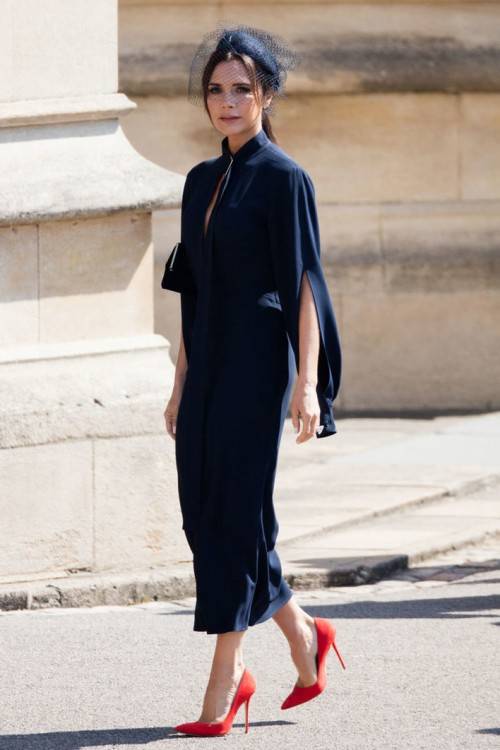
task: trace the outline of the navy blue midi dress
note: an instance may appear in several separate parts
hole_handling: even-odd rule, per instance
[[[313,183],[307,172],[261,130],[232,155],[225,136],[221,155],[196,164],[187,174],[182,199],[181,238],[167,260],[161,287],[180,293],[182,330],[188,366],[177,417],[175,450],[183,528],[192,553],[197,595],[193,630],[212,634],[243,630],[268,619],[293,596],[284,576],[275,546],[279,527],[273,505],[273,489],[280,441],[299,361],[299,308],[302,274],[307,273],[314,297],[321,335],[317,388],[321,429],[317,438],[337,433],[332,405],[340,386],[341,348],[334,311],[320,262],[320,241]],[[222,177],[205,235],[205,215]]]

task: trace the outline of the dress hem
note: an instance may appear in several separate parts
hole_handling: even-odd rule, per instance
[[[276,612],[290,600],[294,593],[283,577],[283,582],[280,593],[274,599],[270,601],[265,611],[258,619],[253,622],[249,621],[247,626],[243,627],[229,627],[223,630],[214,630],[199,626],[200,627],[193,626],[193,631],[198,632],[204,632],[209,635],[216,634],[221,634],[229,632],[242,632],[256,625],[264,622],[271,618]]]

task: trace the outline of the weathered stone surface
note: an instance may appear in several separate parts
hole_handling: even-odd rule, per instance
[[[385,289],[387,293],[402,292],[413,294],[420,292],[449,294],[458,292],[491,291],[500,289],[500,203],[486,205],[478,203],[459,202],[446,205],[423,206],[415,205],[391,209],[390,207],[381,209],[381,231]]]
[[[38,336],[39,313],[38,306],[38,274],[37,261],[38,245],[37,228],[33,226],[22,226],[20,227],[0,227],[0,346],[20,344],[36,340]]]
[[[42,223],[39,227],[26,225],[0,228],[0,262],[3,272],[0,276],[0,343],[5,346],[123,336],[146,334],[153,328],[153,302],[150,295],[153,255],[150,215],[121,213],[106,218]]]
[[[92,450],[90,441],[70,441],[53,445],[26,446],[21,449],[0,451],[1,516],[0,535],[0,575],[26,574],[92,565],[93,557]]]
[[[464,200],[494,200],[500,198],[500,116],[499,98],[494,95],[467,94],[462,96],[460,101],[461,113],[462,145],[461,149],[462,193]]]
[[[191,4],[134,2],[130,0],[121,4],[120,25],[120,87],[129,94],[174,96],[185,93],[192,57],[204,33],[226,18],[233,4],[239,22],[267,29],[284,37],[300,56],[300,66],[288,76],[287,89],[290,93],[404,92],[409,91],[500,91],[500,45],[495,31],[500,20],[500,12],[496,4],[484,2],[390,3],[390,14],[387,3],[375,2],[314,3],[296,2],[262,3],[253,2],[243,9],[240,3],[202,3],[192,12]]]
[[[316,188],[319,203],[351,204],[380,202],[447,201],[459,200],[461,193],[459,162],[461,120],[455,97],[447,95],[409,94],[402,97],[395,94],[360,96],[348,95],[291,97],[279,102],[273,122],[279,145],[310,172]],[[144,97],[138,100],[138,108],[124,120],[124,130],[133,145],[158,164],[167,165],[185,174],[197,161],[219,154],[221,138],[202,109],[195,107],[181,98]],[[173,136],[165,137],[170,127]]]
[[[408,94],[404,96],[367,94],[362,96],[346,95],[320,97],[312,96],[291,97],[280,103],[276,126],[276,132],[286,151],[309,171],[317,187],[318,200],[322,203],[410,202],[415,201],[448,201],[458,199],[460,194],[458,162],[459,158],[459,119],[455,98],[442,94]]]
[[[163,404],[168,395],[173,376],[173,367],[168,354],[168,344],[161,336],[126,338],[114,341],[116,351],[104,349],[110,339],[102,340],[103,350],[79,352],[76,345],[34,348],[31,360],[29,351],[17,361],[0,363],[0,448],[15,448],[62,441],[158,434],[164,429]]]
[[[184,176],[166,172],[155,164],[147,161],[132,149],[116,119],[107,119],[96,122],[87,121],[80,123],[71,122],[12,128],[0,128],[0,225],[31,224],[44,221],[101,216],[123,211],[150,211],[156,208],[179,205]],[[45,169],[50,162],[50,170]]]
[[[458,291],[448,293],[395,293],[388,295],[341,296],[344,339],[344,379],[350,385],[343,390],[342,407],[349,413],[440,413],[453,412],[461,413],[465,410],[492,410],[500,407],[500,393],[498,386],[500,363],[499,328],[492,322],[500,320],[500,296],[497,289],[483,291]]]
[[[129,214],[120,212],[103,220],[97,219],[51,222],[41,224],[39,230],[39,340],[53,342],[80,339],[148,334],[153,328],[153,311],[150,291],[153,260],[153,248],[151,240],[151,218],[149,214]]]
[[[117,3],[98,0],[74,0],[70,3],[56,1],[41,13],[39,0],[24,0],[20,2],[2,2],[2,22],[0,26],[0,102],[41,98],[83,96],[97,93],[116,91],[117,85],[116,57],[118,52],[116,35],[110,34],[117,24]]]
[[[172,559],[191,557],[182,529],[182,522],[177,493],[177,478],[175,466],[174,444],[171,438],[165,434],[134,436],[122,439],[95,441],[94,449],[94,569],[102,571],[107,569],[124,570],[130,569],[132,560],[135,567],[155,566],[164,564]]]

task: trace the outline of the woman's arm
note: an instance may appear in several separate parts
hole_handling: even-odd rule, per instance
[[[183,336],[182,328],[181,326],[180,335],[180,340],[178,353],[176,365],[175,369],[174,388],[183,386],[188,366]]]
[[[171,395],[165,410],[164,415],[166,427],[168,433],[175,441],[177,416],[187,371],[187,360],[182,330],[182,325],[181,327],[179,349],[175,369],[174,382]]]
[[[302,431],[295,442],[300,443],[312,438],[319,425],[320,413],[316,390],[318,379],[318,364],[320,348],[320,334],[316,308],[308,276],[305,272],[302,277],[300,297],[299,316],[299,371],[290,405],[291,418],[295,431],[300,431],[299,416],[302,421]]]
[[[302,278],[299,314],[299,345],[300,363],[298,375],[298,380],[305,384],[317,385],[318,362],[320,346],[320,336],[316,308],[308,276],[305,272]]]

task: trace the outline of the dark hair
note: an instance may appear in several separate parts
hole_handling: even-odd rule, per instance
[[[209,115],[207,103],[208,87],[212,73],[216,66],[221,62],[225,62],[235,59],[240,61],[244,67],[249,77],[253,93],[262,101],[265,96],[268,92],[273,92],[272,86],[266,82],[264,69],[260,66],[259,62],[248,54],[236,52],[229,49],[221,53],[220,49],[216,49],[210,56],[202,72],[202,80],[203,100],[205,109]],[[277,144],[278,142],[274,134],[268,113],[263,108],[262,115],[262,127],[265,132],[271,141]]]

